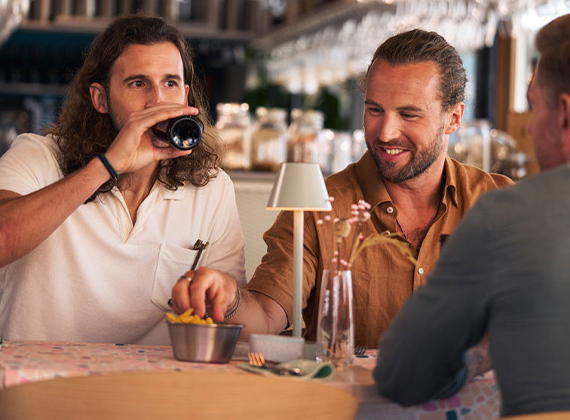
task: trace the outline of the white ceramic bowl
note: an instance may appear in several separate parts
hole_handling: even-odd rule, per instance
[[[288,361],[302,358],[304,353],[304,346],[305,342],[304,338],[287,336],[273,335],[252,334],[249,338],[249,348],[251,352],[261,352],[266,360],[276,362],[286,362]]]

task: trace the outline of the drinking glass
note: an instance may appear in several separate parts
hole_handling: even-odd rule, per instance
[[[317,346],[316,357],[318,361],[330,362],[339,367],[348,365],[353,361],[354,345],[354,332],[351,271],[346,270],[323,270],[322,281],[320,296],[317,332]]]

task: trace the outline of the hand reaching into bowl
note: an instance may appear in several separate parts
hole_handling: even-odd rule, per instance
[[[236,281],[226,273],[208,267],[201,267],[197,270],[186,272],[176,283],[172,290],[172,311],[179,315],[190,308],[194,309],[194,314],[201,318],[208,312],[216,323],[230,320],[231,323],[240,323],[245,325],[241,335],[242,339],[246,339],[251,333],[266,334],[278,334],[287,327],[287,316],[282,306],[272,299],[260,293],[252,292],[245,289],[239,289]]]
[[[180,314],[191,308],[195,309],[193,313],[199,317],[204,317],[208,310],[215,322],[222,322],[228,318],[228,314],[240,304],[241,296],[236,282],[232,277],[227,274],[217,270],[205,267],[201,267],[197,270],[193,271],[187,271],[184,275],[179,278],[172,291],[172,309],[174,313]]]

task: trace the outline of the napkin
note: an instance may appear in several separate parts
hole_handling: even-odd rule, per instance
[[[256,367],[252,366],[247,363],[241,363],[237,366],[247,371],[267,376],[273,376],[284,377],[303,380],[309,380],[313,379],[320,380],[331,377],[336,372],[333,364],[326,362],[319,362],[310,360],[299,359],[277,364],[276,366],[280,366],[290,368],[298,368],[304,373],[300,376],[290,375],[286,376],[280,375],[262,367]]]

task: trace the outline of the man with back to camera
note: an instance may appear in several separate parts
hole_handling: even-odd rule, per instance
[[[488,332],[490,339],[490,350],[503,400],[502,416],[570,410],[570,365],[568,357],[570,350],[570,283],[568,273],[570,269],[570,197],[566,193],[570,180],[570,32],[570,15],[565,15],[547,25],[537,33],[536,43],[540,56],[527,95],[532,114],[528,129],[533,138],[536,155],[542,173],[520,182],[512,188],[488,193],[470,210],[446,244],[441,257],[427,283],[410,298],[380,341],[378,364],[374,373],[380,393],[404,405],[418,404],[433,398],[449,396],[458,391],[468,377],[469,366],[463,352]]]
[[[177,29],[158,18],[137,15],[116,19],[93,43],[82,67],[74,79],[70,94],[56,123],[46,137],[30,134],[20,135],[0,162],[0,332],[6,339],[24,339],[155,344],[170,344],[164,317],[174,280],[189,268],[198,255],[197,242],[208,243],[198,262],[231,274],[241,284],[245,284],[244,243],[231,180],[218,166],[219,161],[201,90],[186,40]],[[154,135],[151,129],[155,124],[184,115],[196,115],[205,125],[203,139],[194,150],[180,151]]]
[[[367,71],[365,86],[364,128],[368,151],[358,162],[331,176],[326,181],[329,194],[335,197],[331,217],[345,218],[351,216],[351,205],[363,199],[372,205],[370,221],[363,225],[364,236],[385,231],[396,232],[418,261],[417,268],[392,245],[377,245],[366,248],[355,261],[352,268],[354,299],[355,341],[357,345],[376,347],[378,339],[412,291],[425,282],[425,276],[432,268],[439,254],[440,240],[451,233],[463,214],[483,192],[513,183],[502,175],[490,175],[479,169],[461,164],[446,156],[448,138],[459,126],[463,117],[466,74],[457,51],[437,33],[413,30],[389,38],[378,48]],[[193,282],[179,281],[173,290],[173,309],[179,313],[192,306],[200,315],[204,314],[206,301],[213,301],[218,320],[226,310],[239,308],[232,321],[246,324],[241,337],[246,337],[251,333],[279,333],[286,328],[292,318],[293,270],[293,222],[291,212],[283,212],[264,236],[268,251],[245,289],[238,293],[236,283],[229,275],[203,267],[199,271],[185,273]],[[316,225],[327,213],[305,212],[304,233],[304,265],[303,306],[307,340],[315,340],[320,282],[323,269],[330,268],[335,249],[335,242],[332,224]]]

